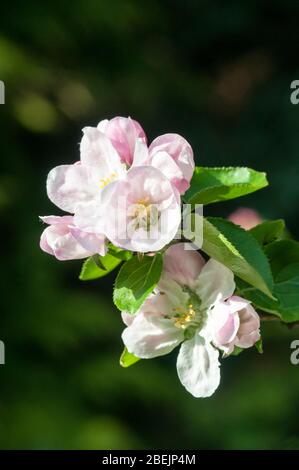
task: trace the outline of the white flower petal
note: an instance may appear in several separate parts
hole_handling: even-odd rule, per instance
[[[132,166],[140,166],[147,165],[149,162],[148,148],[145,142],[145,141],[140,138],[137,138],[135,144],[135,148],[134,153]]]
[[[131,314],[124,311],[120,313],[122,314],[121,315],[122,319],[126,326],[130,326],[133,322],[136,317],[136,316]]]
[[[151,358],[161,356],[167,354],[173,350],[176,346],[182,342],[184,337],[183,330],[175,327],[172,321],[161,316],[156,315],[150,316],[143,313],[138,313],[131,324],[123,332],[122,337],[123,341],[129,352],[141,358]]]
[[[58,260],[64,261],[62,260],[82,259],[87,257],[93,254],[87,250],[73,237],[71,233],[68,234],[58,238],[55,243],[54,250],[54,254]]]
[[[218,357],[219,353],[213,346],[197,333],[193,338],[184,342],[181,346],[177,360],[177,370],[179,378],[184,387],[195,397],[209,397],[215,392],[220,382],[220,373]]]
[[[120,157],[111,142],[105,134],[98,129],[93,127],[85,127],[83,130],[84,135],[83,135],[80,146],[81,162],[84,165],[96,167],[101,170],[103,180],[104,178],[115,178],[120,177],[125,173],[125,169],[121,162]]]
[[[159,292],[166,294],[169,302],[173,308],[186,306],[189,299],[189,296],[178,283],[174,280],[166,276],[162,276],[158,284],[158,288]]]
[[[73,216],[40,216],[39,219],[43,222],[49,225],[58,225],[62,223],[70,225],[73,224]]]
[[[167,152],[163,151],[158,151],[153,157],[151,162],[152,166],[153,166],[158,169],[170,180],[177,179],[181,179],[183,178],[183,174],[179,167],[175,161]]]
[[[105,235],[101,234],[97,234],[85,232],[81,230],[76,227],[70,227],[70,231],[73,236],[82,247],[86,250],[91,253],[97,253],[101,255],[101,256],[105,256],[107,252],[106,239]]]
[[[215,303],[216,301],[225,300],[234,294],[235,285],[233,272],[220,263],[213,259],[210,259],[204,266],[198,278],[195,289],[202,302],[202,307],[209,307]]]
[[[79,259],[86,258],[92,254],[84,248],[72,235],[67,227],[67,226],[60,225],[56,225],[52,225],[47,227],[44,231],[41,238],[41,248],[45,251],[55,256],[59,260],[64,260]]]
[[[108,125],[109,121],[108,119],[103,119],[105,120],[102,120],[98,123],[97,128],[97,129],[103,133],[105,133],[106,130]]]
[[[52,169],[48,174],[47,183],[47,191],[49,199],[58,207],[63,210],[71,213],[75,212],[78,205],[86,205],[95,199],[100,192],[100,175],[93,168],[80,165],[62,165]]]

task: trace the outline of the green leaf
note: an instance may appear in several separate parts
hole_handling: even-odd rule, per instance
[[[262,339],[260,337],[260,340],[256,342],[254,346],[255,346],[257,350],[261,355],[263,352]],[[236,356],[237,356],[244,351],[244,348],[243,348],[236,346],[235,345],[233,352],[229,355]]]
[[[230,354],[233,356],[237,356],[244,351],[244,348],[243,348],[236,346],[235,345],[233,352]]]
[[[265,248],[265,252],[270,260],[273,273],[274,277],[284,268],[288,265],[295,263],[299,263],[299,242],[289,239],[287,240],[280,240],[272,243]]]
[[[134,355],[128,351],[126,347],[125,347],[121,355],[120,360],[120,365],[125,368],[129,367],[142,359]]]
[[[153,291],[160,278],[162,269],[162,255],[158,253],[154,256],[144,256],[142,260],[139,260],[137,256],[135,256],[125,263],[121,268],[116,279],[113,297],[114,303],[121,311],[125,311],[132,314],[136,312],[140,307],[149,294]]]
[[[211,218],[203,218],[203,245],[201,249],[210,256],[226,266],[234,272],[234,274],[253,286],[265,293],[268,296],[272,298],[273,280],[269,263],[265,254],[256,239],[247,231],[229,221],[219,218]]]
[[[133,253],[129,251],[125,250],[122,249],[117,247],[112,244],[109,244],[108,249],[108,253],[117,258],[121,260],[126,261],[130,259],[133,255]]]
[[[282,237],[285,231],[285,222],[281,219],[271,221],[266,221],[256,226],[249,231],[257,240],[262,246],[270,243]]]
[[[84,281],[96,279],[105,276],[118,266],[121,262],[121,260],[113,256],[108,253],[104,257],[98,256],[100,255],[95,255],[87,259],[83,264],[79,278],[80,280]]]
[[[262,338],[260,338],[255,344],[255,346],[257,350],[260,354],[263,354],[263,345]]]
[[[94,262],[100,270],[107,271],[107,269],[103,263],[101,259],[102,257],[98,255],[93,255],[92,258]]]
[[[292,240],[280,240],[269,245],[264,249],[269,258],[274,276],[274,287],[273,292],[275,299],[270,299],[262,293],[247,285],[242,284],[238,285],[241,295],[249,300],[259,309],[277,316],[284,322],[294,322],[299,320],[299,243]]]
[[[208,204],[220,201],[224,201],[246,195],[263,188],[267,186],[268,182],[265,173],[259,172],[249,168],[243,167],[214,168],[200,167],[196,167],[191,182],[190,187],[184,196],[184,200],[188,203],[195,204]]]

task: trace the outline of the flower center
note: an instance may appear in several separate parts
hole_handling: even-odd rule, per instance
[[[149,231],[151,226],[156,225],[159,219],[159,213],[156,205],[150,203],[148,197],[143,199],[139,199],[136,203],[131,205],[128,210],[128,216],[132,218],[131,224],[135,230],[139,228],[142,228]]]
[[[206,320],[206,310],[201,308],[201,301],[197,294],[192,291],[188,286],[184,286],[183,291],[188,294],[189,298],[186,306],[182,307],[177,307],[173,308],[171,313],[168,317],[174,322],[174,326],[184,330],[184,334],[187,339],[191,338],[195,331],[202,328]]]
[[[194,309],[192,304],[189,304],[187,308],[188,309],[184,309],[178,308],[173,309],[174,313],[173,320],[174,318],[174,325],[178,328],[186,329],[190,324],[195,322],[196,318],[196,312]]]

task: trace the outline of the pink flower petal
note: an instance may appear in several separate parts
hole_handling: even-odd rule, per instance
[[[68,212],[74,213],[79,204],[86,204],[93,200],[100,195],[100,173],[99,173],[91,167],[87,167],[82,165],[63,165],[52,169],[49,173],[47,181],[47,190],[49,199],[59,208]]]
[[[184,138],[177,134],[166,134],[158,137],[153,141],[149,148],[149,152],[152,164],[163,172],[171,181],[181,194],[182,194],[188,189],[195,167],[192,147],[190,145]]]
[[[140,124],[136,121],[130,118],[120,117],[116,117],[108,121],[109,120],[101,121],[98,126],[98,127],[110,140],[120,157],[122,162],[131,165],[133,161],[133,156],[134,156],[136,140],[141,139],[145,144],[147,140],[145,133]]]
[[[200,273],[205,263],[204,259],[196,250],[187,250],[188,244],[182,243],[178,243],[169,247],[165,253],[163,259],[163,272],[165,276],[169,276],[181,285],[187,285],[192,288]]]
[[[149,166],[131,167],[124,179],[116,183],[113,194],[109,194],[109,208],[105,231],[107,238],[117,246],[133,251],[147,252],[160,250],[175,237],[180,223],[180,199],[177,191],[159,170]]]

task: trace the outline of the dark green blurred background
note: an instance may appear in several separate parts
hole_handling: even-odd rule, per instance
[[[82,127],[116,115],[131,116],[142,123],[150,139],[165,132],[177,132],[186,137],[193,146],[198,164],[207,166],[244,165],[267,171],[272,187],[241,200],[209,207],[205,213],[226,216],[240,204],[258,209],[264,218],[285,218],[292,233],[298,237],[299,107],[290,103],[290,82],[299,78],[298,40],[299,3],[291,0],[195,1],[51,0],[40,2],[10,2],[1,3],[0,78],[6,85],[6,104],[0,106],[1,150],[0,206],[3,237],[1,259],[1,320],[0,337],[6,344],[6,365],[0,367],[0,447],[4,449],[125,449],[178,448],[197,449],[299,448],[298,400],[299,396],[299,368],[290,364],[290,341],[299,337],[299,329],[290,330],[278,323],[263,324],[265,354],[261,356],[253,349],[223,362],[221,386],[212,398],[199,400],[188,395],[178,381],[175,368],[176,352],[167,358],[141,362],[126,371],[118,365],[122,345],[120,337],[123,325],[111,299],[113,276],[95,282],[83,283],[78,280],[81,262],[60,262],[39,250],[39,237],[43,227],[37,216],[61,213],[47,199],[45,188],[47,172],[57,164],[70,163],[78,159]]]

